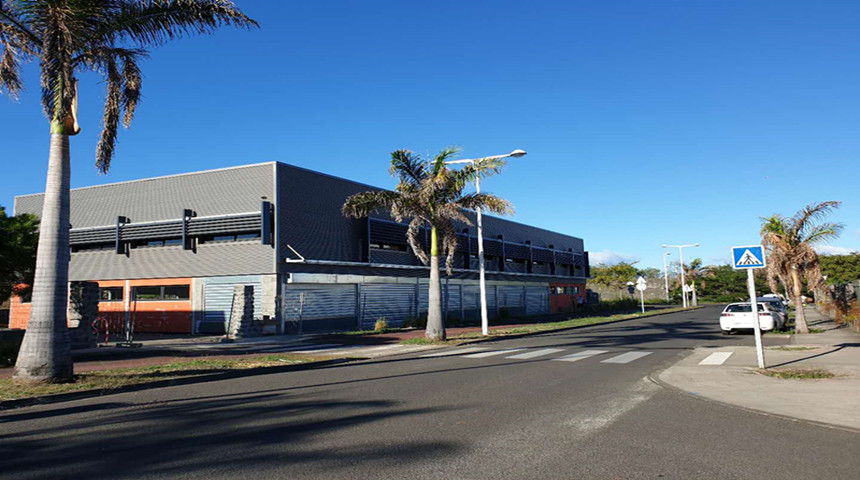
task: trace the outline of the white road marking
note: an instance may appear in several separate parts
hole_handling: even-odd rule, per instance
[[[601,363],[622,364],[626,364],[651,354],[653,352],[630,352],[619,355],[602,361]]]
[[[575,354],[565,356],[553,359],[554,361],[558,361],[573,362],[577,361],[601,354],[608,353],[608,351],[600,350],[584,350],[586,351],[579,352]]]
[[[506,358],[511,359],[529,359],[538,357],[548,355],[559,352],[564,351],[564,349],[554,348],[547,348],[543,349],[529,351],[524,353],[506,357]]]
[[[464,357],[469,358],[483,358],[493,356],[506,354],[524,350],[525,349],[520,348],[518,349],[495,350],[493,351],[481,352],[472,354],[464,355]]]
[[[484,347],[471,347],[452,351],[446,351],[430,354],[422,355],[423,358],[436,357],[453,356],[480,351],[488,349]]]
[[[699,362],[699,365],[721,365],[731,356],[733,352],[714,352],[707,356],[706,358]]]

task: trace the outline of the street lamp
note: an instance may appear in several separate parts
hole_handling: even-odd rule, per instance
[[[685,280],[684,267],[683,252],[683,248],[690,247],[698,247],[701,245],[697,243],[696,244],[678,245],[669,245],[663,244],[662,248],[679,248],[679,257],[681,274],[682,292],[682,304],[683,308],[687,308],[687,301],[686,292],[684,292]]]
[[[671,252],[665,252],[662,257],[663,261],[664,280],[664,284],[665,296],[667,303],[670,299],[669,296],[668,273],[667,257],[671,255]]]
[[[482,208],[476,208],[477,220],[478,244],[479,272],[480,304],[481,309],[482,335],[489,335],[486,291],[485,270],[482,223]],[[494,160],[511,157],[523,157],[527,152],[521,149],[517,149],[508,154],[485,157],[478,159],[468,159],[456,160],[445,162],[447,164],[473,164],[477,161],[482,160]],[[476,177],[476,193],[480,193],[480,173]]]

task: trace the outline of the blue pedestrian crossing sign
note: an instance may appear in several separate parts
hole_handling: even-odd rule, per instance
[[[746,246],[732,247],[732,265],[733,269],[750,269],[765,268],[766,262],[763,245],[755,245],[753,246]]]

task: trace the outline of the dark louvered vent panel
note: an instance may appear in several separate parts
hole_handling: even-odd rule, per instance
[[[73,229],[70,233],[70,241],[71,245],[93,244],[113,242],[115,239],[115,228],[105,228],[81,230],[77,231]]]
[[[406,236],[407,230],[407,226],[405,225],[370,219],[370,231],[371,243],[405,245],[407,244]]]
[[[533,248],[533,258],[535,261],[546,262],[553,262],[553,251],[548,249],[540,248]]]
[[[195,219],[189,221],[188,234],[194,236],[245,233],[260,231],[261,223],[260,214],[249,214],[236,216]],[[154,240],[170,238],[178,238],[182,236],[182,220],[135,224],[127,224],[121,228],[121,237],[122,241],[143,240]],[[81,245],[114,242],[116,234],[115,226],[105,228],[78,230],[72,229],[70,233],[70,245]]]
[[[572,265],[574,260],[573,258],[574,256],[572,252],[556,251],[556,263],[563,265]]]
[[[191,219],[188,226],[188,233],[193,236],[202,235],[213,235],[230,233],[249,232],[259,231],[261,226],[259,213],[239,216],[210,218],[200,219]],[[180,230],[181,235],[181,222],[176,223]]]
[[[574,265],[578,267],[581,267],[585,265],[585,262],[586,256],[582,254],[576,253],[578,254],[574,254]]]
[[[519,244],[505,244],[505,254],[507,258],[527,260],[529,259],[529,250],[528,246]]]
[[[485,238],[484,241],[484,249],[486,255],[495,256],[503,256],[502,242],[495,240],[489,240]]]
[[[132,224],[126,225],[121,228],[121,236],[122,240],[151,240],[169,238],[177,238],[182,236],[182,225],[180,220],[175,222],[143,224],[136,225]]]

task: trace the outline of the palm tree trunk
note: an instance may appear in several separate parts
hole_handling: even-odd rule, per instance
[[[41,220],[35,276],[32,294],[31,315],[15,366],[14,377],[21,380],[55,382],[72,380],[73,372],[67,322],[69,263],[70,259],[69,240],[70,216],[70,166],[69,137],[65,134],[52,132],[46,187]]]
[[[808,334],[809,332],[808,326],[806,322],[801,299],[801,295],[802,287],[799,273],[796,267],[791,268],[792,287],[796,312],[795,325],[795,332],[799,334]]]
[[[428,316],[425,337],[432,340],[446,340],[446,335],[441,308],[441,287],[439,265],[438,244],[437,231],[435,227],[431,229],[430,276],[428,307]]]

